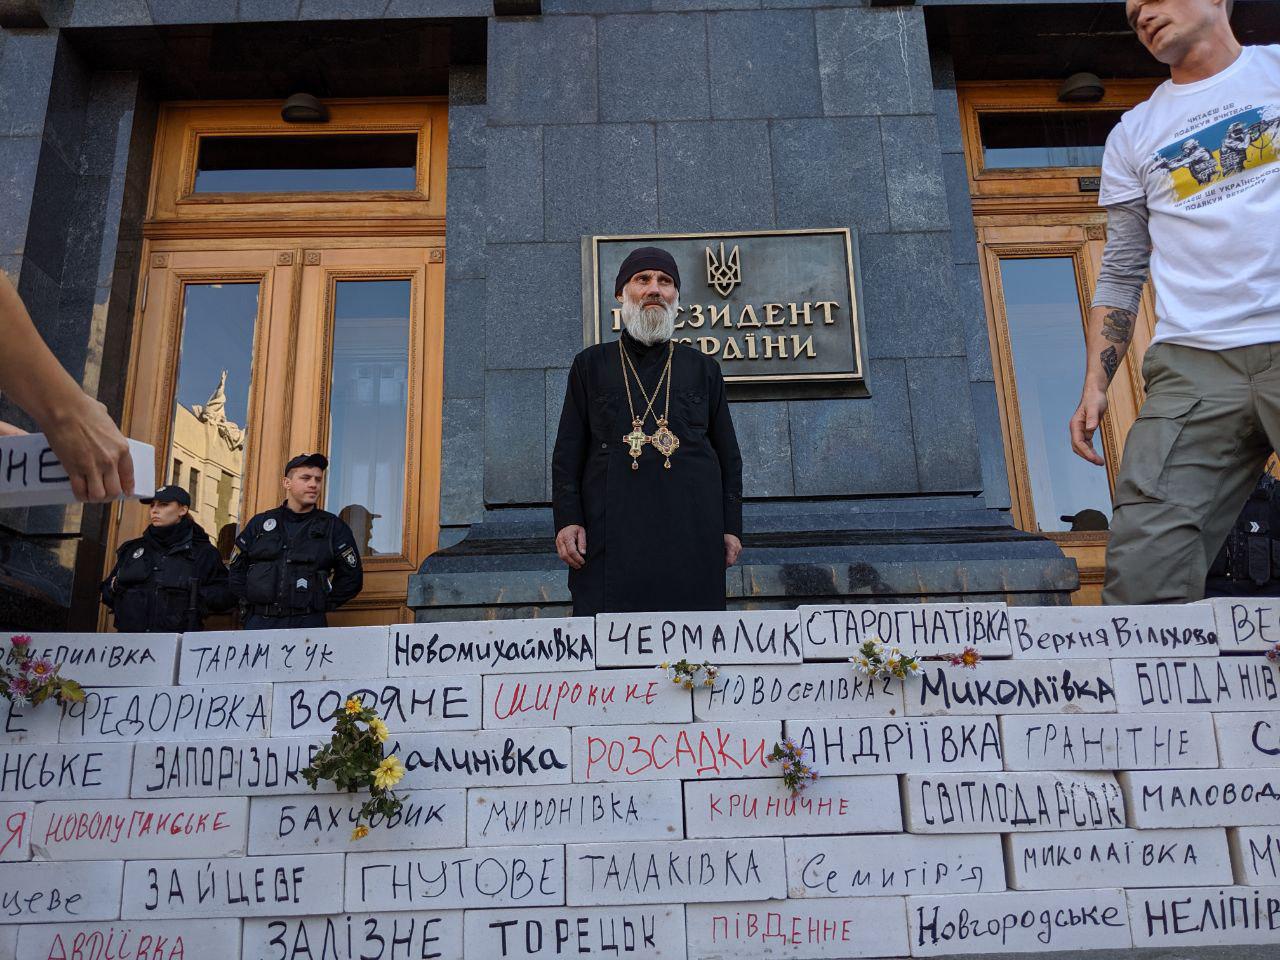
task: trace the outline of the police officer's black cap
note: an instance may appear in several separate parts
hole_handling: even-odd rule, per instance
[[[179,485],[168,485],[160,488],[150,497],[140,499],[140,504],[149,505],[154,502],[176,502],[187,507],[191,507],[191,499],[189,493]]]
[[[298,455],[289,460],[284,469],[284,475],[287,476],[293,469],[305,466],[317,467],[322,470],[326,470],[328,466],[328,461],[325,456],[319,453],[311,453]]]

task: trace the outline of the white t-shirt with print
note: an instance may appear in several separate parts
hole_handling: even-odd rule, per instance
[[[1213,76],[1187,85],[1166,81],[1143,103],[1126,112],[1108,138],[1103,159],[1100,204],[1107,205],[1145,196],[1152,242],[1151,273],[1157,300],[1155,340],[1215,350],[1280,341],[1280,45],[1245,47],[1234,63]]]

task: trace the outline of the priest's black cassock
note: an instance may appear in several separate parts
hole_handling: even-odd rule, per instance
[[[741,535],[741,458],[730,414],[723,377],[716,361],[687,346],[676,343],[672,363],[669,426],[681,443],[666,470],[659,450],[646,444],[635,471],[624,436],[632,430],[619,351],[623,342],[650,397],[668,361],[668,342],[645,346],[623,332],[622,340],[589,347],[577,355],[571,368],[553,458],[553,503],[556,531],[574,523],[586,528],[586,564],[568,575],[576,616],[607,612],[725,610],[724,534]],[[666,405],[665,384],[643,429],[651,435]],[[637,417],[644,412],[645,403],[632,377],[631,394]]]

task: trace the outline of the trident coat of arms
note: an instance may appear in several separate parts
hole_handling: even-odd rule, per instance
[[[739,246],[735,245],[726,257],[725,246],[722,241],[719,246],[719,257],[711,246],[705,247],[707,283],[719,293],[721,297],[728,297],[734,288],[742,282]]]

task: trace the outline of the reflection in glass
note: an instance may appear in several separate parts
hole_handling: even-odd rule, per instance
[[[194,193],[280,193],[303,192],[403,191],[416,188],[417,134],[364,134],[205,136],[199,139]]]
[[[996,112],[979,114],[984,169],[1002,169],[1048,167],[1100,167],[1107,134],[1119,121],[1122,111],[1056,111],[1017,113]]]
[[[326,504],[348,523],[363,556],[402,553],[403,507],[406,490],[406,441],[411,280],[337,281],[334,301],[333,332],[333,369],[330,414],[330,444]]]
[[[169,482],[185,486],[192,498],[191,515],[215,541],[240,519],[247,416],[259,295],[258,283],[186,283],[183,293],[181,347],[175,402]],[[223,477],[217,484],[201,483],[201,477]]]
[[[1082,528],[1098,529],[1111,514],[1111,500],[1106,471],[1077,457],[1070,449],[1067,422],[1078,403],[1084,368],[1082,315],[1073,259],[1069,257],[1000,260],[1000,272],[1013,360],[1023,437],[1035,514],[1040,531],[1064,531]],[[1078,516],[1085,510],[1101,513]]]

